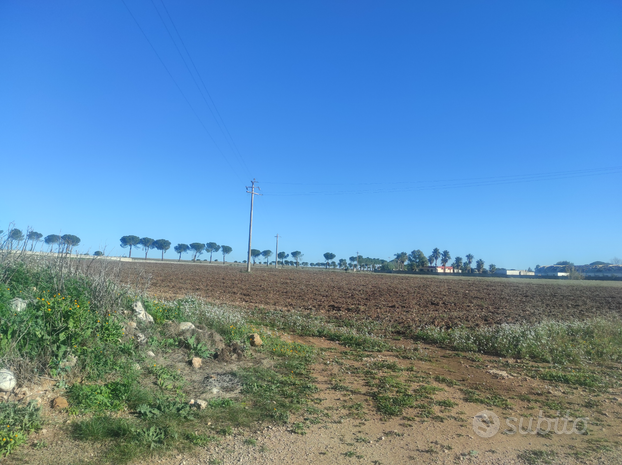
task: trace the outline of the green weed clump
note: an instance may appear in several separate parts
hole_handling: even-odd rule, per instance
[[[36,403],[32,402],[25,406],[13,402],[0,403],[0,453],[6,457],[20,445],[27,441],[27,437],[29,433],[40,429],[41,425],[40,415],[41,409]]]
[[[504,324],[490,327],[474,328],[461,327],[448,329],[429,327],[415,330],[412,335],[415,339],[440,345],[454,350],[476,352],[499,356],[526,359],[541,362],[559,364],[593,362],[597,361],[616,362],[622,361],[622,320],[595,318],[583,321],[567,322],[544,322],[537,324]]]
[[[379,325],[371,321],[329,320],[321,316],[293,312],[289,313],[256,309],[253,313],[254,321],[258,324],[267,324],[281,330],[285,330],[291,333],[303,336],[322,337],[332,341],[341,343],[345,347],[367,351],[378,352],[387,350],[391,348],[383,339],[373,334]]]

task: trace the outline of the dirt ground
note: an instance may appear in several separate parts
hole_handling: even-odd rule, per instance
[[[258,425],[255,429],[237,430],[208,446],[139,462],[169,465],[234,464],[272,465],[279,464],[450,464],[461,463],[484,464],[622,464],[622,389],[595,390],[552,383],[529,377],[530,370],[539,368],[534,363],[475,354],[462,354],[398,339],[389,342],[413,355],[405,358],[402,352],[367,353],[352,351],[324,339],[282,335],[289,342],[299,342],[321,348],[322,355],[312,372],[319,389],[315,401],[283,426]],[[214,302],[243,306],[318,312],[336,318],[365,318],[407,325],[485,325],[507,322],[580,319],[596,316],[622,315],[622,283],[572,282],[387,275],[315,270],[275,270],[257,266],[249,276],[242,267],[194,264],[151,263],[126,265],[128,274],[141,270],[152,276],[149,292],[159,298],[176,298],[192,293]],[[31,438],[31,445],[8,457],[7,463],[32,464],[94,464],[105,445],[73,441],[67,433],[75,418],[51,411],[51,419],[43,431]],[[413,392],[423,385],[438,388],[424,404],[407,408],[401,415],[387,417],[379,413],[373,401],[374,380],[379,378],[393,378]],[[587,418],[588,434],[526,434],[528,422],[539,418],[559,419],[566,415]],[[467,390],[501,397],[510,403],[504,407],[489,407],[467,400]],[[484,410],[488,419],[499,417],[500,431],[489,437],[481,436],[494,424],[475,419]],[[523,433],[508,434],[506,423],[509,417],[524,419]],[[196,379],[222,371],[222,367],[206,364]],[[505,372],[507,377],[496,374],[494,370]],[[619,364],[609,369],[620,370]]]
[[[287,464],[297,465],[314,464],[346,465],[353,464],[505,464],[622,464],[622,457],[619,453],[622,436],[622,389],[590,394],[581,388],[554,385],[524,376],[518,361],[508,360],[517,367],[508,369],[511,378],[505,379],[489,372],[507,362],[494,357],[457,355],[453,352],[424,345],[413,348],[419,356],[416,360],[399,357],[395,352],[373,353],[356,353],[324,339],[284,336],[288,342],[298,342],[322,348],[323,356],[312,369],[319,391],[313,404],[290,420],[286,426],[257,425],[256,429],[238,430],[208,446],[143,460],[138,463],[172,465],[243,464],[264,465]],[[66,433],[76,419],[63,413],[51,412],[52,423],[31,438],[31,443],[46,442],[45,448],[27,447],[8,457],[8,463],[36,465],[54,464],[67,465],[98,463],[97,457],[107,446],[70,440]],[[378,375],[399,376],[414,386],[431,385],[439,389],[433,396],[436,404],[448,401],[454,403],[452,407],[433,406],[434,415],[425,415],[416,407],[405,409],[403,415],[387,417],[376,412],[364,374],[371,369]],[[580,414],[587,420],[588,434],[532,434],[537,416],[553,419],[562,416],[555,409],[561,407],[570,410],[571,421]],[[464,388],[500,394],[512,403],[506,408],[489,407],[465,401]],[[480,436],[474,426],[474,418],[484,410],[500,417],[501,427],[497,433],[489,437]],[[505,422],[509,417],[524,418],[520,433],[510,434]],[[210,374],[215,368],[208,364],[200,371]],[[447,385],[446,379],[454,380],[455,384]],[[400,345],[405,341],[392,341]]]
[[[175,298],[190,294],[199,295],[211,301],[232,304],[250,308],[257,307],[318,312],[335,318],[358,319],[369,319],[401,325],[432,325],[449,327],[459,325],[477,326],[503,323],[536,322],[544,319],[565,320],[582,319],[598,316],[622,315],[622,282],[570,281],[438,276],[404,275],[318,270],[277,269],[257,265],[249,275],[244,267],[200,264],[142,263],[125,265],[128,271],[139,269],[151,276],[151,292],[162,298]]]

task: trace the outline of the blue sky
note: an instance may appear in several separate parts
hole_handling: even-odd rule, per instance
[[[253,248],[275,250],[274,235],[281,234],[280,251],[302,250],[306,261],[317,262],[327,250],[344,259],[355,254],[387,259],[400,251],[447,249],[453,256],[471,254],[499,267],[524,268],[567,260],[579,263],[622,257],[620,183],[622,176],[622,4],[617,1],[388,1],[226,1],[139,0],[30,2],[7,0],[0,2],[0,160],[3,173],[0,201],[0,230],[10,222],[48,234],[71,233],[83,239],[79,250],[125,255],[118,238],[131,234],[187,243],[214,241],[234,248],[229,260],[244,260],[247,248],[249,197],[244,188],[255,177],[264,195],[256,199]]]

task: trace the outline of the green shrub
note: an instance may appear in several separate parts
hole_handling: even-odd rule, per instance
[[[40,429],[41,425],[40,415],[41,409],[34,401],[25,406],[21,405],[15,402],[0,403],[0,453],[6,457],[20,445],[27,441],[27,437],[30,432]]]

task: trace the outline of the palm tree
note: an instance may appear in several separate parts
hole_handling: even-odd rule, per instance
[[[155,240],[151,238],[147,237],[142,237],[144,238],[141,238],[138,244],[139,245],[145,250],[145,261],[147,258],[149,249],[153,249]]]
[[[485,262],[481,259],[479,259],[476,263],[476,268],[478,273],[482,273],[484,269]]]
[[[434,261],[434,265],[437,266],[437,262],[440,257],[441,257],[441,253],[439,249],[438,248],[434,248],[432,252],[431,257],[433,257]]]
[[[472,266],[472,264],[474,257],[472,254],[467,254],[466,256],[466,260],[465,267],[468,273],[469,272],[470,274]]]
[[[165,252],[169,249],[170,249],[171,243],[170,241],[163,239],[159,239],[155,241],[154,242],[153,247],[162,252],[162,256],[161,259],[163,262],[163,256]]]
[[[265,250],[261,252],[261,254],[266,260],[266,265],[269,266],[269,257],[272,256],[273,252],[270,250]]]
[[[430,265],[431,267],[432,265],[432,264],[434,261],[434,257],[435,256],[432,255],[428,256],[428,261]]]
[[[126,248],[129,247],[129,258],[131,258],[132,250],[133,246],[139,245],[140,239],[138,236],[133,235],[129,235],[127,236],[123,236],[120,240],[120,244],[122,248]]]
[[[448,250],[444,250],[442,253],[441,257],[441,261],[443,268],[444,272],[445,270],[446,264],[448,263],[451,258],[450,252]]]
[[[395,253],[395,259],[398,265],[398,269],[400,270],[404,270],[404,265],[405,263],[408,259],[408,254],[405,252]]]
[[[214,252],[218,252],[220,250],[220,246],[216,243],[214,242],[210,242],[206,244],[206,246],[205,250],[210,253],[210,264],[212,261],[212,256]]]
[[[182,260],[181,259],[181,254],[184,253],[188,252],[188,251],[190,247],[186,244],[179,244],[174,247],[175,252],[179,254],[179,258],[178,261]]]
[[[462,257],[459,257],[459,256],[455,258],[453,263],[452,265],[454,269],[454,272],[456,272],[456,270],[460,270],[460,269],[462,266],[463,261]]]
[[[222,245],[221,247],[221,251],[223,255],[223,264],[227,263],[226,262],[226,255],[230,254],[232,252],[232,248],[230,246]]]

